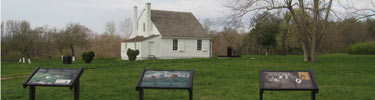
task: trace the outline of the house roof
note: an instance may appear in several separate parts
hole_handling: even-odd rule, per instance
[[[137,36],[133,38],[126,40],[121,41],[123,42],[139,42],[149,39],[159,36],[161,35],[152,35],[147,37],[141,36]]]
[[[209,35],[207,31],[205,31],[203,27],[199,22],[193,15],[192,13],[188,12],[179,12],[171,11],[155,10],[151,10],[151,19],[153,23],[159,31],[162,37],[180,37],[187,38],[185,37],[191,38],[189,37],[198,38],[209,38]]]

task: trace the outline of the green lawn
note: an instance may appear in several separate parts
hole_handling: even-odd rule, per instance
[[[168,60],[157,60],[137,61],[133,62],[116,59],[96,59],[90,64],[86,64],[81,61],[77,61],[70,65],[65,65],[60,61],[41,61],[30,64],[22,64],[11,62],[1,62],[1,74],[2,79],[13,77],[13,78],[1,81],[1,100],[28,100],[28,88],[24,89],[22,84],[26,78],[24,76],[30,74],[36,66],[52,68],[75,68],[84,67],[85,70],[81,77],[81,89],[80,93],[81,100],[134,100],[138,99],[138,93],[135,89],[136,83],[143,68],[154,69],[195,69],[193,96],[195,100],[255,100],[259,99],[259,92],[258,69],[271,70],[306,70],[311,69],[314,71],[320,91],[317,95],[317,100],[375,100],[375,82],[374,78],[375,66],[375,56],[371,55],[328,54],[318,56],[318,62],[312,63],[303,62],[303,56],[244,56],[241,58],[230,58],[190,59]],[[36,100],[73,100],[73,91],[68,88],[54,87],[36,87]],[[188,100],[188,92],[184,90],[145,90],[144,98],[147,100]],[[278,91],[272,92],[266,91],[264,94],[264,100],[308,100],[310,97],[310,92],[298,91]]]

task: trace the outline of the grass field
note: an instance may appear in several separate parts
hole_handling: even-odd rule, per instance
[[[81,61],[77,61],[70,65],[65,65],[60,61],[39,61],[32,64],[22,64],[11,62],[1,62],[1,73],[2,77],[1,86],[1,100],[28,100],[28,88],[24,89],[22,84],[26,78],[25,76],[29,74],[38,66],[46,68],[75,68],[84,67],[85,70],[81,78],[81,90],[80,94],[81,100],[138,100],[138,93],[135,88],[139,76],[143,68],[154,69],[195,69],[194,85],[193,90],[194,94],[193,96],[195,100],[255,100],[259,99],[259,92],[258,69],[271,70],[306,70],[311,69],[314,71],[320,91],[317,95],[317,100],[375,100],[375,80],[374,76],[375,68],[375,55],[369,55],[327,54],[318,56],[318,62],[310,63],[303,62],[303,56],[244,56],[240,58],[231,58],[189,59],[167,60],[151,60],[130,62],[117,59],[95,59],[91,64],[86,64]],[[36,87],[36,100],[73,100],[73,91],[68,88],[54,87]],[[145,90],[144,100],[188,100],[188,92],[183,90]],[[264,94],[264,100],[310,100],[310,92],[298,91],[278,91],[272,92],[266,91]]]

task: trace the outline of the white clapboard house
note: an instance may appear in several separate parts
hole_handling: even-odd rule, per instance
[[[141,13],[139,17],[137,17],[137,6],[134,7],[133,22],[133,31],[129,38],[129,39],[122,41],[121,46],[121,59],[128,60],[128,57],[126,53],[129,48],[135,50],[135,49],[140,51],[140,53],[137,57],[138,60],[151,59],[149,58],[164,59],[189,58],[207,58],[211,56],[211,43],[208,32],[204,30],[204,29],[197,19],[194,16],[191,12],[163,11],[165,10],[151,10],[151,3],[145,3],[145,9]]]

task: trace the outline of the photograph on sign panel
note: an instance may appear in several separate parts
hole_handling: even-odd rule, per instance
[[[310,76],[308,72],[263,72],[264,84],[266,88],[279,88],[284,89],[303,88],[312,88],[313,86],[313,84],[310,78]]]
[[[142,81],[141,86],[158,87],[187,87],[188,85],[189,80],[190,76],[190,72],[188,71],[146,71],[145,73]]]
[[[36,73],[31,79],[29,82],[31,84],[51,85],[53,84],[64,85],[70,84],[70,83],[75,76],[78,72],[78,70],[73,70],[55,69],[41,69],[36,72]]]

